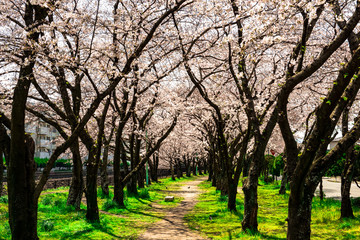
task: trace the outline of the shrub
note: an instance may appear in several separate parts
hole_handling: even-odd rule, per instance
[[[4,203],[7,204],[8,202],[8,196],[6,195],[1,197],[0,198],[0,203]]]
[[[227,202],[228,200],[228,196],[226,195],[220,195],[218,199],[219,202]]]
[[[140,189],[139,194],[139,198],[144,199],[149,199],[150,197],[150,196],[149,192],[147,188],[142,188],[144,189]]]
[[[49,195],[46,195],[42,198],[41,203],[42,204],[46,206],[51,204],[52,200],[51,198],[53,198]]]
[[[352,227],[351,223],[347,222],[344,222],[340,225],[340,229],[348,229]]]
[[[102,199],[107,199],[111,198],[110,193],[109,195],[105,195],[102,189],[103,188],[99,188],[98,193],[97,191],[97,196]]]
[[[111,199],[107,199],[107,201],[105,201],[102,207],[103,210],[106,211],[110,209],[118,207],[117,203],[115,202]]]
[[[52,231],[54,229],[54,225],[53,221],[49,220],[44,220],[41,224],[41,229],[46,232]]]

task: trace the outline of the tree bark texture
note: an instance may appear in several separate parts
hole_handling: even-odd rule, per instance
[[[351,148],[347,151],[346,155],[346,159],[343,171],[341,177],[341,218],[354,218],[354,217],[351,200],[350,195],[351,183],[352,183],[354,168],[354,162],[358,156],[355,156],[353,148]]]
[[[74,206],[76,210],[80,209],[81,200],[83,195],[84,187],[83,172],[82,167],[81,154],[80,156],[79,144],[78,140],[76,140],[71,147],[71,148],[73,159],[72,179],[69,191],[69,193],[67,201],[67,205],[69,205]]]
[[[281,194],[282,195],[286,193],[286,186],[288,182],[288,177],[287,168],[285,165],[282,178],[281,183],[281,185],[279,190],[279,194]]]
[[[109,148],[109,144],[105,143],[102,160],[101,167],[101,186],[102,192],[105,196],[109,196],[109,183],[107,167],[108,163],[108,156]]]
[[[158,172],[159,158],[157,154],[154,154],[153,156],[153,160],[152,162],[149,158],[149,162],[150,176],[152,181],[154,182],[158,182]]]
[[[25,134],[25,112],[28,93],[33,76],[34,61],[36,53],[27,43],[21,56],[23,61],[27,60],[29,63],[20,67],[19,78],[14,90],[11,115],[11,132],[10,155],[7,180],[8,178],[9,218],[9,222],[13,239],[26,240],[38,239],[37,232],[37,199],[34,195],[35,189],[35,183],[34,174],[35,170],[34,155],[35,145],[33,140],[30,136]],[[33,41],[37,43],[40,33],[33,29],[33,24],[43,22],[47,16],[47,9],[41,7],[36,5],[32,5],[27,2],[25,6],[24,19],[26,25],[29,29],[26,41]]]
[[[86,218],[91,222],[99,222],[99,211],[97,201],[97,182],[98,164],[94,159],[94,155],[96,154],[92,151],[89,151],[89,152],[86,175],[86,191],[87,209]]]
[[[0,197],[2,196],[3,188],[3,174],[4,170],[3,163],[3,152],[1,148],[0,149]]]
[[[142,167],[138,173],[138,184],[139,188],[143,188],[145,187],[145,183],[146,173],[145,167]]]
[[[290,193],[288,213],[288,225],[287,240],[303,240],[310,239],[311,229],[310,230],[311,216],[311,210],[313,194],[313,190],[305,190],[302,197],[299,196],[300,192],[294,191]]]
[[[236,212],[236,203],[237,187],[239,185],[232,183],[230,184],[229,185],[228,202],[228,209],[229,211],[233,211]]]
[[[246,231],[249,230],[256,232],[258,229],[257,215],[258,211],[257,188],[258,186],[257,180],[257,177],[254,176],[253,178],[256,178],[256,182],[254,179],[251,181],[249,178],[252,176],[250,176],[246,179],[245,178],[243,188],[244,196],[244,217],[242,221],[242,229]]]

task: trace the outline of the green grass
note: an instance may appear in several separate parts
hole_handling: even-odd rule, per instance
[[[258,224],[259,232],[251,234],[245,233],[241,231],[241,221],[243,218],[243,194],[241,190],[238,190],[237,201],[237,213],[232,213],[227,210],[227,203],[223,197],[208,182],[204,182],[200,186],[205,192],[200,195],[199,202],[195,207],[192,212],[186,215],[186,219],[189,224],[190,228],[200,231],[206,236],[212,239],[230,239],[230,234],[232,239],[286,239],[287,221],[286,223],[287,214],[288,194],[279,196],[278,191],[280,187],[279,182],[272,184],[266,184],[262,181],[258,191],[259,201]],[[314,198],[312,212],[312,223],[311,228],[312,232],[311,239],[360,239],[360,220],[359,205],[354,206],[355,219],[339,220],[340,216],[340,202],[332,199],[326,199],[320,202],[319,198]],[[358,202],[355,199],[354,203]]]
[[[68,188],[51,189],[46,191],[40,196],[38,208],[38,234],[41,239],[135,239],[151,225],[155,222],[161,220],[165,213],[154,211],[150,205],[154,203],[159,204],[166,208],[175,207],[181,200],[181,196],[177,196],[174,202],[165,202],[164,198],[168,193],[163,191],[174,191],[179,188],[187,181],[190,181],[196,178],[192,177],[173,181],[170,178],[162,179],[160,183],[155,183],[144,189],[139,189],[139,195],[136,197],[125,197],[125,207],[121,208],[112,202],[113,194],[113,186],[110,187],[110,197],[105,197],[99,188],[98,193],[98,202],[100,211],[100,223],[95,224],[85,221],[86,207],[82,202],[80,211],[76,211],[73,207],[66,206],[66,202],[68,193]],[[7,197],[2,197],[0,203],[0,239],[11,239],[8,221]]]

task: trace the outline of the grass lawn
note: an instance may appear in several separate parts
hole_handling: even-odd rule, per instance
[[[187,181],[194,180],[193,177],[172,181],[171,178],[161,179],[161,183],[153,184],[146,188],[139,190],[139,197],[126,197],[126,208],[118,208],[112,201],[113,193],[113,187],[110,187],[110,198],[103,197],[100,188],[98,192],[98,200],[100,212],[100,223],[95,224],[85,221],[86,207],[82,202],[81,211],[75,211],[72,207],[66,206],[67,194],[68,188],[59,188],[55,190],[50,190],[44,191],[39,200],[38,223],[38,234],[41,239],[136,239],[149,226],[153,223],[161,219],[163,213],[156,212],[151,208],[150,204],[155,202],[166,207],[174,207],[182,200],[178,196],[174,202],[165,202],[164,198],[167,193],[163,190],[172,191],[177,189]],[[10,230],[8,222],[7,195],[0,199],[0,239],[11,239]]]
[[[259,211],[258,215],[259,233],[253,234],[248,234],[241,231],[241,221],[243,218],[243,194],[241,190],[238,191],[237,200],[237,213],[230,213],[227,209],[227,201],[226,197],[221,197],[219,192],[208,182],[203,182],[200,186],[205,192],[200,195],[199,201],[191,213],[186,215],[186,219],[189,224],[190,228],[200,231],[209,238],[214,239],[286,239],[287,222],[285,220],[287,217],[287,205],[289,195],[278,195],[280,181],[273,184],[267,184],[260,182],[259,190],[258,194],[259,198]],[[311,227],[312,231],[311,239],[360,239],[360,216],[359,207],[354,206],[355,219],[339,220],[340,214],[340,202],[332,199],[326,199],[323,201],[316,197],[313,201],[312,218],[312,223]],[[354,205],[360,206],[358,198]]]

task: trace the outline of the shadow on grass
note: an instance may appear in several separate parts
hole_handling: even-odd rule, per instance
[[[164,217],[157,216],[146,212],[132,210],[130,209],[126,209],[131,213],[132,213],[146,216],[151,217],[157,218],[161,220],[166,220],[164,215]]]
[[[112,237],[119,239],[123,238],[124,240],[124,237],[119,236],[110,231],[108,227],[100,225],[102,224],[100,223],[91,223],[92,227],[93,228],[90,228],[75,232],[76,233],[67,233],[63,236],[61,238],[62,240],[65,239],[74,239],[78,238],[82,239],[86,239],[86,237],[82,236],[93,231],[97,230],[106,234]],[[128,240],[128,237],[127,238]]]
[[[232,234],[232,231],[236,230],[234,229],[232,230],[228,230],[229,238],[230,240],[233,237],[237,238],[241,236],[244,237],[249,236],[260,237],[262,239],[282,240],[287,239],[285,238],[280,238],[272,235],[254,231],[249,230],[245,232],[243,231],[239,233],[235,234]]]

